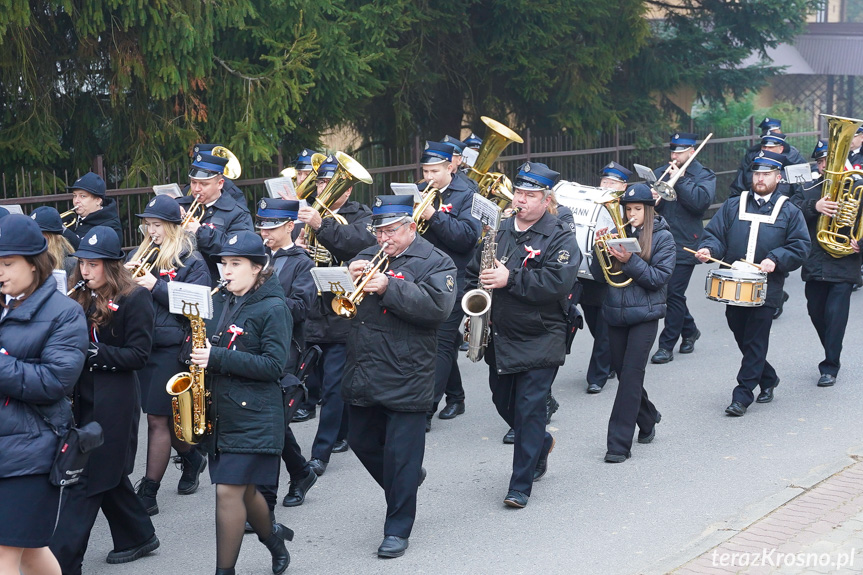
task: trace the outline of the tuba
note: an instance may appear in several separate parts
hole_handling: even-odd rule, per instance
[[[316,153],[311,156],[312,170],[303,182],[295,185],[296,194],[299,200],[305,200],[310,197],[315,195],[316,189],[316,183],[318,171],[320,167],[327,158],[324,154]]]
[[[836,259],[852,254],[851,240],[859,240],[863,235],[863,221],[858,218],[859,209],[863,195],[863,170],[844,171],[852,140],[858,128],[863,124],[863,120],[852,119],[822,114],[828,120],[828,152],[822,187],[822,198],[839,203],[836,215],[832,217],[821,214],[818,220],[816,238],[823,249]]]
[[[223,146],[216,146],[211,150],[211,155],[229,160],[224,169],[224,176],[229,179],[234,180],[240,177],[242,170],[241,164],[236,156],[227,148]]]
[[[611,286],[621,288],[630,284],[634,280],[630,278],[622,279],[626,276],[622,271],[613,269],[614,261],[607,248],[606,240],[611,239],[611,232],[596,237],[594,247],[595,254],[607,283]],[[604,206],[609,212],[614,223],[619,238],[626,238],[625,225],[621,213],[619,199],[625,192],[621,191],[608,191],[608,199],[594,202]]]
[[[190,444],[199,443],[204,437],[212,432],[212,424],[207,415],[207,410],[210,393],[205,387],[204,374],[204,368],[190,363],[189,371],[176,374],[166,384],[166,392],[172,396],[172,407],[174,427],[174,432],[177,438]],[[191,304],[183,301],[183,314],[190,320],[192,331],[192,348],[206,348],[206,331],[204,322],[199,313],[197,304]]]
[[[500,154],[511,142],[523,143],[523,139],[511,129],[485,115],[480,118],[488,129],[479,150],[477,159],[472,167],[468,171],[468,177],[477,182],[480,194],[486,198],[497,203],[504,210],[512,201],[513,197],[512,191],[513,187],[509,179],[502,173],[489,171]]]
[[[490,329],[489,324],[490,312],[492,301],[491,290],[480,287],[469,291],[464,294],[461,304],[464,314],[468,316],[464,330],[464,341],[468,342],[467,358],[474,363],[482,359],[489,340]],[[494,267],[497,244],[495,240],[497,229],[492,227],[483,240],[483,245],[479,269],[484,270]]]
[[[357,308],[365,296],[363,289],[376,272],[384,273],[388,267],[388,257],[383,250],[389,245],[385,241],[381,248],[371,261],[368,262],[364,268],[361,275],[357,278],[358,282],[353,292],[349,295],[339,294],[332,300],[331,305],[334,312],[340,317],[351,319],[356,316]]]

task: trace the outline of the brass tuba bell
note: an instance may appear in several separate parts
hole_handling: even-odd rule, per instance
[[[523,143],[523,139],[511,129],[485,115],[480,118],[488,129],[479,150],[477,159],[474,164],[468,171],[468,177],[477,182],[480,194],[488,199],[497,203],[502,210],[512,203],[513,196],[512,192],[513,186],[509,179],[502,173],[489,171],[492,166],[504,149],[511,143]]]
[[[215,146],[210,153],[214,156],[227,159],[228,162],[224,169],[224,176],[229,179],[234,180],[238,179],[241,175],[242,169],[241,165],[237,157],[227,148],[223,146]]]
[[[863,235],[863,220],[858,217],[863,191],[863,170],[844,171],[852,140],[858,128],[863,124],[863,120],[852,119],[822,114],[828,120],[828,151],[822,187],[822,198],[839,203],[836,215],[832,217],[821,214],[818,218],[816,238],[822,248],[834,258],[841,258],[852,254],[851,240],[859,240]]]

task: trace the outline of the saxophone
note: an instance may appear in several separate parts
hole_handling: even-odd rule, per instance
[[[204,374],[204,368],[190,363],[189,371],[176,374],[166,384],[166,392],[172,396],[172,406],[174,426],[174,432],[177,438],[190,444],[197,444],[207,435],[212,434],[212,422],[208,420],[207,409],[210,393],[205,387]],[[206,348],[206,331],[204,322],[200,315],[197,304],[191,304],[184,301],[182,310],[184,316],[188,318],[191,324],[192,332],[192,348]]]
[[[467,358],[473,362],[479,361],[483,356],[488,343],[490,331],[489,320],[492,300],[491,289],[481,288],[476,288],[464,294],[461,304],[464,313],[468,316],[464,331],[464,339],[468,344]],[[494,267],[497,244],[495,240],[497,229],[492,227],[483,240],[483,248],[480,265],[481,270],[489,269]]]

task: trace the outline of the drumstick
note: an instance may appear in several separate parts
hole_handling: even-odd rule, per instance
[[[708,260],[713,262],[718,263],[727,267],[732,268],[733,266],[721,260],[716,259],[711,257],[707,257]],[[694,254],[698,253],[696,251],[686,247],[683,247],[684,250],[693,254]]]

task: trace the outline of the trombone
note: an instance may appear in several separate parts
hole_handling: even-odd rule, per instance
[[[77,221],[77,213],[75,209],[71,209],[60,214],[60,218],[61,218],[64,228],[69,228],[73,226]],[[68,222],[66,220],[72,215]]]
[[[678,170],[676,174],[666,182],[661,180],[667,175],[671,168],[676,163],[672,163],[651,187],[663,200],[670,201],[676,201],[677,194],[674,188],[679,178],[682,177],[688,167],[709,140],[713,135],[711,132],[702,142],[696,150]]]
[[[358,279],[359,282],[353,292],[346,296],[343,294],[338,295],[332,300],[331,305],[334,312],[340,317],[351,319],[356,316],[358,306],[365,297],[364,288],[376,272],[384,273],[388,268],[388,257],[384,251],[389,242],[384,242],[379,251],[372,260],[367,263]]]

